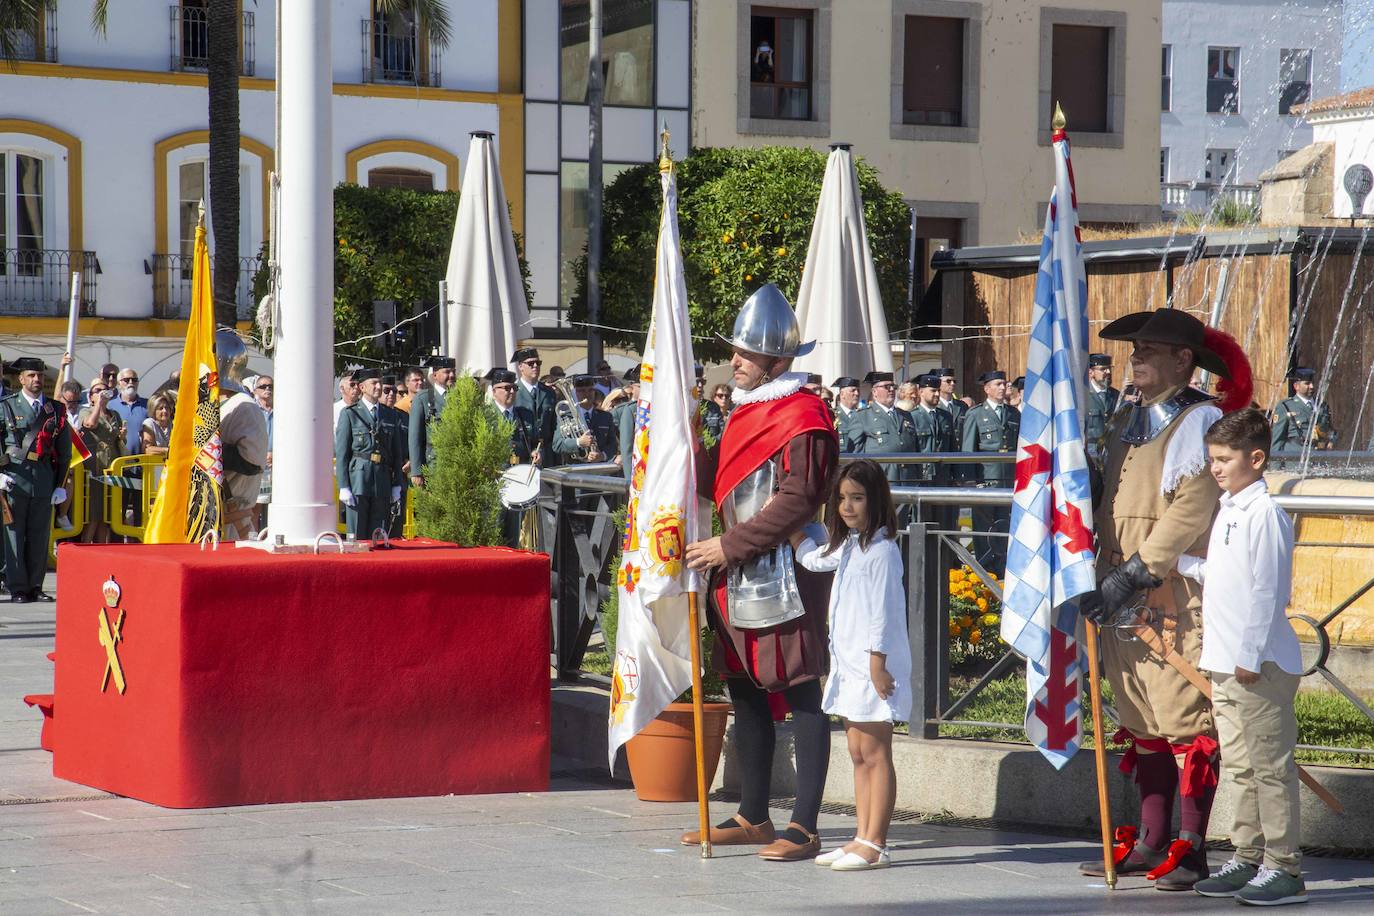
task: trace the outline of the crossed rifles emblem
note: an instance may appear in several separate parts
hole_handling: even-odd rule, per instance
[[[116,646],[122,641],[122,628],[125,616],[124,610],[120,607],[117,619],[112,628],[105,608],[100,608],[98,616],[99,632],[98,636],[100,643],[105,648],[106,662],[102,677],[101,690],[103,694],[112,676],[117,690],[121,695],[125,693],[126,683]],[[109,609],[116,609],[120,602],[121,590],[112,575],[102,586],[105,603]]]

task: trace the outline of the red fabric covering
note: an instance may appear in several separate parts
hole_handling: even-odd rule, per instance
[[[1149,739],[1136,737],[1123,726],[1113,736],[1113,742],[1129,744],[1119,765],[1121,772],[1130,774],[1135,771],[1137,760],[1137,746],[1149,752],[1185,755],[1180,782],[1180,794],[1185,797],[1198,797],[1218,784],[1218,742],[1206,735],[1197,736],[1191,744],[1171,744],[1164,739]]]
[[[181,545],[59,546],[56,688],[64,713],[55,735],[54,776],[157,804],[177,808],[317,800],[545,790],[549,782],[549,569],[547,556],[502,549],[462,549],[433,542],[396,542],[398,549],[361,555],[273,556],[254,549],[225,546],[215,553]],[[102,583],[113,574],[122,588],[124,619],[117,648],[128,690],[100,689],[107,654],[97,635]]]
[[[778,400],[739,405],[733,409],[719,446],[719,456],[713,490],[713,498],[718,508],[729,493],[746,476],[775,455],[793,438],[811,431],[822,430],[837,436],[825,404],[814,394],[803,389]]]
[[[23,699],[26,705],[32,707],[37,706],[43,717],[43,721],[40,734],[40,747],[44,750],[53,752],[53,731],[52,727],[54,702],[52,694],[37,694],[33,695],[26,695]]]

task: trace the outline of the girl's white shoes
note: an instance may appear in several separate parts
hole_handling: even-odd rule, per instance
[[[835,871],[860,871],[888,867],[891,863],[889,849],[855,836],[852,842],[860,844],[878,852],[878,860],[871,862],[856,853],[846,852],[842,847],[816,857],[815,861],[818,866],[827,867]]]

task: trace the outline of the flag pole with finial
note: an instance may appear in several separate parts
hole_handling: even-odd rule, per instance
[[[697,591],[688,591],[688,622],[690,637],[690,657],[692,681],[692,715],[699,815],[699,829],[701,858],[708,859],[712,857],[712,847],[710,836],[709,802],[704,749],[704,720],[701,671],[702,667],[700,629]],[[674,166],[669,147],[670,132],[665,119],[660,135],[661,143],[659,163],[660,174],[672,173]]]
[[[1085,631],[1088,660],[1092,723],[1094,732],[1094,754],[1105,883],[1109,889],[1116,890],[1117,878],[1112,839],[1113,833],[1107,777],[1107,753],[1102,710],[1101,677],[1099,655],[1099,628],[1093,621],[1085,620]],[[1052,122],[1055,142],[1066,138],[1067,120],[1060,105],[1056,100]]]

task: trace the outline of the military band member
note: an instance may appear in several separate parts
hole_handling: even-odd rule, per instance
[[[933,374],[926,374],[917,377],[917,405],[911,412],[916,431],[916,451],[926,453],[951,452],[955,449],[953,420],[948,412],[939,406],[940,378]],[[919,465],[916,479],[922,481],[945,481],[948,477],[948,465]]]
[[[403,490],[406,447],[403,439],[400,411],[380,404],[381,372],[376,368],[360,370],[354,375],[359,384],[361,399],[341,412],[334,438],[335,464],[340,503],[344,506],[347,532],[361,539],[369,539],[379,529],[385,531],[390,527],[392,505],[400,502]]]
[[[559,399],[554,389],[540,381],[542,362],[538,350],[532,347],[524,347],[516,350],[510,358],[518,378],[515,390],[515,403],[529,411],[533,416],[538,433],[536,445],[541,451],[541,465],[548,468],[561,463],[561,457],[552,447],[556,418],[554,405]]]
[[[571,406],[580,418],[586,431],[576,438],[568,436],[560,424],[554,430],[554,451],[563,456],[568,462],[587,463],[607,461],[619,451],[618,438],[614,423],[609,413],[593,407],[594,381],[590,376],[580,375],[575,378],[575,392],[578,403]]]
[[[532,411],[516,403],[517,376],[515,372],[502,368],[492,368],[484,378],[489,382],[491,400],[503,420],[512,426],[510,441],[511,451],[510,465],[524,464],[537,466],[541,457],[539,444],[540,432]],[[523,512],[502,508],[502,531],[505,545],[516,549],[519,545],[521,524]]]
[[[859,413],[857,451],[867,455],[878,455],[917,451],[916,427],[911,414],[895,406],[896,386],[892,372],[871,372],[863,380],[871,386],[870,404]],[[889,481],[900,482],[916,479],[916,466],[885,463],[885,472]]]
[[[1112,359],[1109,354],[1093,353],[1089,355],[1088,386],[1085,425],[1085,441],[1090,455],[1096,455],[1100,453],[1108,422],[1115,412],[1121,393],[1112,386]]]
[[[837,393],[835,410],[836,428],[842,453],[851,453],[857,451],[861,436],[859,427],[860,413],[859,398],[860,380],[853,377],[843,376],[836,379],[833,385]]]
[[[1332,424],[1328,405],[1324,401],[1319,404],[1315,401],[1316,373],[1313,368],[1298,367],[1286,376],[1292,384],[1293,396],[1278,403],[1274,411],[1272,427],[1271,454],[1282,456],[1299,456],[1310,438],[1312,450],[1332,449],[1336,440],[1336,432]]]
[[[430,386],[413,396],[409,413],[407,434],[408,440],[411,484],[416,487],[424,487],[423,467],[432,459],[433,449],[431,442],[430,424],[436,421],[443,412],[446,395],[456,376],[455,361],[453,357],[433,356],[424,363],[430,374]]]
[[[628,480],[632,479],[633,467],[633,451],[635,422],[640,392],[640,365],[635,365],[623,376],[629,392],[625,401],[615,406],[611,413],[617,430],[619,446],[619,459],[624,476]]]
[[[1013,453],[1017,446],[1020,418],[1020,411],[1006,403],[1007,384],[1005,371],[993,370],[980,375],[978,381],[983,387],[985,401],[968,411],[964,419],[961,444],[963,452],[984,452]],[[974,530],[982,532],[993,531],[1005,533],[1009,527],[1010,507],[974,506],[973,511]],[[1005,538],[975,537],[975,543],[979,544],[979,558],[990,572],[1000,576],[1004,570],[1007,547]],[[1011,488],[1014,478],[1014,466],[1010,463],[972,465],[979,486]]]
[[[5,525],[5,579],[14,603],[54,600],[41,589],[46,569],[54,506],[66,500],[65,482],[71,458],[71,431],[63,404],[43,396],[45,364],[38,358],[23,357],[10,364],[17,373],[20,390],[0,401],[0,490],[9,503],[13,521]]]

